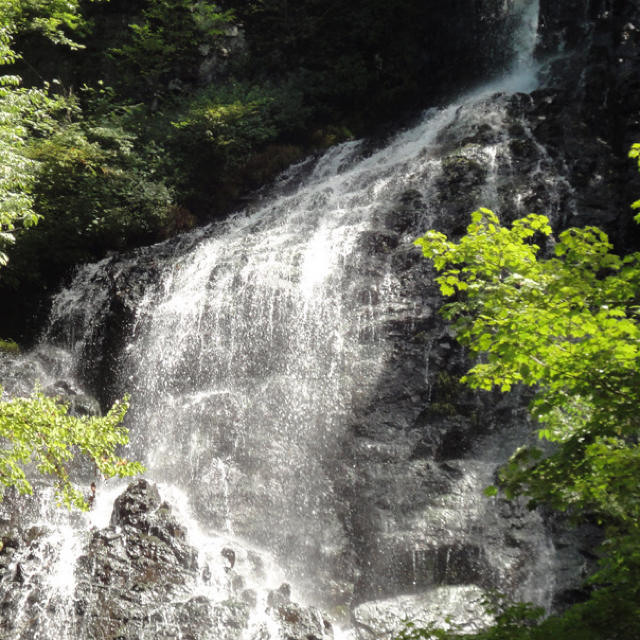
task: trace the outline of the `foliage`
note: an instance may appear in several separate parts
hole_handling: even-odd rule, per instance
[[[266,85],[258,86],[247,83],[234,83],[220,87],[212,87],[200,93],[188,103],[186,112],[172,124],[179,131],[184,131],[187,136],[179,136],[183,142],[185,137],[204,138],[223,160],[225,167],[238,166],[242,164],[253,150],[266,142],[274,140],[285,126],[291,126],[294,121],[300,121],[304,112],[301,105],[301,96],[282,88]]]
[[[421,626],[409,621],[395,636],[396,640],[611,640],[626,640],[637,637],[637,614],[632,613],[636,603],[624,599],[627,593],[619,593],[614,597],[606,591],[596,591],[588,602],[575,605],[562,615],[555,615],[543,619],[545,611],[528,603],[511,603],[505,597],[490,593],[483,603],[486,613],[493,618],[493,623],[483,629],[474,632],[466,631],[460,626],[450,621],[444,626],[440,627],[434,624]]]
[[[80,11],[80,0],[0,0],[0,33],[4,33],[4,39],[0,38],[0,64],[7,64],[8,58],[16,59],[18,55],[13,51],[12,40],[16,34],[32,31],[39,32],[56,44],[61,44],[73,48],[78,48],[82,46],[72,39],[69,34],[84,25]]]
[[[108,249],[120,249],[161,238],[171,219],[173,195],[162,176],[158,176],[158,159],[164,153],[157,145],[143,141],[127,124],[126,118],[111,113],[88,116],[81,111],[77,100],[70,95],[64,102],[65,110],[64,117],[51,120],[46,136],[32,137],[25,151],[35,165],[30,193],[34,208],[43,219],[34,231],[16,231],[18,243],[12,252],[12,261],[3,274],[4,284],[23,287],[33,281],[52,282],[77,262],[100,258]]]
[[[0,98],[0,195],[2,259],[12,256],[11,272],[3,268],[0,294],[31,281],[34,293],[48,289],[75,262],[100,258],[106,251],[145,243],[232,209],[244,193],[259,186],[311,149],[348,137],[345,112],[361,112],[374,103],[362,96],[389,96],[406,81],[405,75],[421,59],[397,33],[410,31],[412,44],[423,39],[415,34],[425,10],[417,0],[404,0],[396,7],[380,1],[328,5],[318,0],[215,3],[203,0],[137,0],[129,3],[86,0],[0,0],[0,63],[7,74]],[[229,55],[227,37],[235,25],[246,35],[247,48]],[[217,59],[214,82],[204,86],[201,65]],[[19,87],[19,77],[20,72],[33,86]],[[23,233],[40,220],[36,233]],[[4,325],[12,334],[18,328]],[[234,43],[246,42],[242,35]]]
[[[537,387],[531,411],[541,424],[540,437],[562,445],[557,453],[540,462],[541,451],[518,450],[502,477],[511,494],[519,492],[526,481],[528,494],[536,497],[538,475],[541,482],[540,496],[558,508],[600,509],[609,514],[614,508],[610,498],[597,490],[602,486],[585,487],[576,467],[588,460],[593,473],[609,474],[599,460],[606,459],[605,452],[617,460],[637,431],[636,398],[640,360],[637,293],[640,282],[640,253],[621,258],[610,252],[611,246],[605,234],[597,228],[569,229],[561,233],[554,247],[555,256],[542,260],[535,259],[539,246],[530,242],[535,233],[551,234],[547,218],[533,214],[515,222],[510,230],[501,226],[494,213],[485,209],[475,212],[465,237],[456,245],[437,232],[429,232],[418,242],[442,275],[437,279],[444,296],[464,291],[465,300],[447,304],[443,315],[453,322],[459,340],[477,352],[488,354],[462,378],[473,388],[490,389],[496,385],[504,392],[519,383]],[[537,472],[521,477],[517,470],[532,463]],[[627,514],[627,507],[620,507],[620,515]]]
[[[129,26],[130,38],[119,47],[113,47],[111,53],[125,74],[124,78],[129,86],[128,90],[134,89],[134,95],[145,97],[158,96],[167,89],[171,81],[185,79],[185,69],[189,77],[203,58],[203,52],[213,48],[218,37],[223,35],[234,18],[233,11],[221,9],[215,4],[201,0],[148,0],[147,5]],[[143,86],[131,81],[133,77],[144,80]]]
[[[37,391],[30,398],[16,398],[0,401],[0,437],[2,444],[0,451],[0,483],[6,487],[14,487],[21,493],[30,494],[34,491],[25,470],[32,462],[40,474],[53,477],[59,501],[68,507],[75,506],[86,510],[87,504],[83,496],[73,484],[70,477],[69,466],[78,454],[90,460],[105,477],[127,477],[143,472],[143,466],[136,462],[130,462],[114,453],[117,447],[128,443],[128,433],[121,423],[128,407],[126,398],[115,404],[104,417],[77,417],[69,415],[67,406]]]
[[[36,165],[33,160],[27,157],[24,152],[27,136],[27,132],[24,122],[29,114],[33,113],[34,103],[44,96],[41,92],[18,89],[9,85],[5,77],[0,79],[0,157],[2,161],[0,168],[0,266],[6,265],[8,258],[5,249],[16,241],[14,233],[17,227],[29,228],[38,222],[39,216],[34,210],[33,205],[32,191]]]
[[[631,148],[629,152],[629,157],[637,160],[639,170],[640,168],[640,143],[634,143]],[[640,209],[640,199],[631,204],[633,209]],[[640,212],[633,217],[636,222],[640,223]]]
[[[61,218],[71,218],[85,202],[76,196],[80,188],[86,197],[104,200],[107,207],[112,203],[104,196],[120,197],[124,185],[132,180],[124,170],[134,137],[121,131],[95,128],[88,135],[77,121],[78,107],[73,97],[54,93],[46,81],[42,87],[22,88],[20,76],[6,73],[0,80],[0,267],[7,264],[7,256],[4,249],[42,218],[43,213],[51,217],[59,235],[52,245],[63,251],[69,245],[58,238],[73,237],[82,221],[74,219],[70,230]],[[143,466],[115,455],[116,447],[128,443],[128,433],[121,423],[127,408],[127,400],[116,403],[105,417],[77,417],[69,415],[67,405],[36,391],[31,398],[0,399],[0,485],[30,494],[33,490],[26,473],[34,466],[41,475],[53,477],[59,501],[69,507],[87,508],[87,502],[71,481],[69,469],[76,455],[94,461],[97,470],[107,477],[124,477],[141,473]],[[75,49],[81,47],[67,35],[83,25],[78,0],[0,0],[0,67],[12,67],[22,58],[14,47],[14,38],[36,30],[53,42]],[[14,341],[0,340],[0,351],[15,354],[20,350]],[[95,207],[88,207],[84,215],[92,216],[92,223],[109,222],[109,215],[96,216]],[[149,194],[141,183],[128,187],[140,200]],[[95,180],[99,173],[108,174],[110,169],[120,180]],[[24,272],[31,273],[35,265],[29,260]],[[65,182],[62,178],[71,174],[74,178]],[[66,189],[66,200],[59,194]]]
[[[11,340],[6,340],[0,339],[0,353],[4,352],[5,353],[15,354],[19,354],[20,350],[19,345],[15,341]]]
[[[26,152],[31,134],[41,129],[44,123],[50,121],[50,112],[59,107],[59,99],[50,95],[48,85],[41,89],[20,87],[21,79],[18,75],[7,73],[0,75],[0,212],[0,267],[6,265],[8,258],[5,248],[14,243],[16,229],[33,227],[41,217],[35,210],[32,193],[37,164]],[[31,31],[38,31],[53,42],[75,48],[80,46],[68,36],[68,32],[78,28],[81,24],[78,0],[0,0],[0,67],[11,67],[23,57],[14,47],[15,36]]]
[[[180,109],[171,117],[171,127],[167,134],[166,146],[181,172],[176,174],[176,188],[185,195],[190,208],[203,209],[206,201],[227,196],[232,197],[244,188],[255,187],[246,176],[248,165],[254,165],[268,145],[280,143],[284,131],[300,131],[305,125],[306,112],[302,105],[302,95],[290,86],[277,86],[266,83],[257,85],[249,82],[233,82],[219,87],[213,86],[200,91],[180,105]],[[270,153],[267,160],[270,166],[279,154]],[[272,169],[272,175],[285,167],[277,164]],[[202,189],[206,184],[212,191]],[[292,154],[284,154],[289,159]]]
[[[126,246],[126,236],[145,238],[162,225],[172,200],[171,193],[160,178],[154,175],[154,159],[163,152],[153,144],[145,145],[134,131],[126,128],[116,119],[93,120],[79,115],[74,122],[61,126],[46,139],[34,143],[31,154],[41,163],[35,192],[40,211],[58,224],[62,221],[86,239],[112,236],[101,241],[105,246],[116,247]]]
[[[531,214],[504,228],[491,210],[484,209],[474,212],[466,235],[457,243],[432,230],[416,242],[440,273],[437,281],[443,294],[454,299],[442,311],[455,327],[458,339],[480,358],[462,379],[473,388],[508,390],[521,383],[535,389],[530,411],[540,424],[539,437],[554,444],[551,448],[520,447],[500,471],[499,484],[508,497],[521,494],[529,495],[531,507],[541,502],[570,513],[576,520],[593,519],[606,526],[600,570],[589,580],[595,589],[589,603],[572,608],[565,617],[552,619],[543,625],[545,630],[571,619],[575,630],[603,634],[585,637],[619,638],[640,622],[640,425],[637,408],[640,398],[640,327],[638,322],[640,281],[640,252],[618,257],[604,233],[596,227],[569,228],[553,240],[547,217]],[[547,257],[538,258],[540,247],[533,240],[547,236]]]

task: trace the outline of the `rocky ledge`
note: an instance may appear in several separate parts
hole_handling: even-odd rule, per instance
[[[156,486],[141,478],[131,484],[115,502],[109,526],[91,531],[81,554],[75,561],[73,586],[65,591],[60,585],[46,584],[44,574],[64,563],[61,541],[46,528],[33,527],[27,532],[5,531],[0,550],[0,582],[3,598],[0,604],[0,637],[17,638],[49,637],[64,630],[64,637],[98,640],[282,640],[329,640],[333,638],[332,624],[318,609],[291,601],[289,584],[283,583],[276,589],[255,588],[255,574],[264,574],[264,562],[257,552],[227,545],[220,548],[215,567],[210,559],[187,542],[187,532],[172,513],[171,506],[162,500]]]

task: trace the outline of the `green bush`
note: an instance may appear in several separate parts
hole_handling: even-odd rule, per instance
[[[54,227],[60,224],[72,227],[92,245],[118,249],[137,240],[152,237],[165,222],[172,198],[164,182],[154,175],[153,157],[163,152],[153,144],[142,148],[135,133],[126,130],[117,124],[105,123],[90,124],[81,122],[65,126],[53,135],[35,145],[32,150],[33,156],[41,163],[34,191],[38,210]]]
[[[306,112],[302,104],[302,95],[289,85],[277,86],[266,83],[257,85],[249,82],[235,82],[223,85],[206,87],[191,98],[183,100],[173,112],[165,115],[169,123],[166,144],[172,167],[167,169],[173,176],[175,189],[183,195],[183,203],[191,210],[202,212],[225,210],[243,191],[258,186],[256,180],[270,178],[285,166],[284,159],[297,160],[300,155],[299,146],[287,142],[301,133],[306,124]],[[276,157],[270,159],[265,156],[266,148],[277,149]]]
[[[526,631],[505,629],[503,621],[473,637],[479,639],[629,639],[640,626],[640,423],[637,408],[640,401],[640,320],[638,300],[640,281],[640,251],[622,257],[615,254],[605,233],[596,227],[571,228],[560,233],[553,243],[553,255],[539,258],[536,239],[552,235],[549,220],[533,213],[505,227],[491,210],[474,211],[467,233],[457,243],[432,229],[416,242],[440,273],[437,279],[442,295],[455,298],[443,306],[443,315],[452,322],[458,339],[478,360],[461,380],[476,389],[509,391],[516,384],[534,389],[530,408],[540,439],[553,443],[553,448],[519,447],[499,472],[499,486],[486,489],[489,497],[502,490],[507,498],[526,495],[531,509],[540,504],[569,514],[576,521],[596,522],[604,527],[599,569],[590,577],[591,599]]]
[[[17,286],[41,279],[45,281],[54,280],[76,263],[102,257],[106,251],[123,249],[164,237],[165,231],[172,223],[174,208],[173,193],[157,170],[163,151],[156,144],[141,141],[138,135],[113,118],[94,121],[85,118],[74,101],[70,99],[68,118],[53,125],[48,136],[31,139],[28,149],[29,157],[37,167],[31,189],[34,210],[42,217],[40,224],[28,232],[16,230],[17,244],[10,253],[11,261],[3,274],[3,281]]]
[[[0,353],[5,352],[3,353],[8,353],[16,355],[20,353],[20,349],[17,343],[12,340],[6,340],[0,339]]]
[[[144,469],[140,463],[129,461],[115,454],[117,447],[128,443],[128,430],[121,425],[128,406],[127,400],[116,403],[104,417],[77,417],[69,415],[67,406],[37,391],[29,398],[14,398],[0,401],[0,435],[3,445],[0,449],[0,500],[3,487],[15,487],[20,493],[31,494],[33,490],[25,470],[33,462],[40,474],[53,478],[60,503],[68,507],[74,506],[84,509],[88,508],[86,500],[73,484],[70,474],[71,463],[76,456],[80,455],[94,462],[97,470],[107,477],[126,477],[141,473]]]

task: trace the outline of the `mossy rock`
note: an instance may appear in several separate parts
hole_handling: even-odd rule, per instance
[[[7,353],[17,355],[21,352],[18,344],[11,340],[4,340],[0,339],[0,353]]]
[[[451,155],[444,158],[442,162],[442,166],[443,174],[449,183],[462,184],[468,187],[474,186],[480,184],[485,180],[487,173],[486,159],[473,153],[474,149],[470,149],[468,153],[464,153],[464,149],[461,153]]]

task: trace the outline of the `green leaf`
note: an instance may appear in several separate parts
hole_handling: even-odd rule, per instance
[[[487,487],[483,490],[484,495],[488,497],[493,497],[497,495],[498,493],[498,487],[492,485]]]
[[[85,499],[74,485],[69,472],[69,465],[76,456],[81,456],[92,462],[105,477],[125,477],[140,474],[143,470],[141,463],[129,461],[117,455],[116,448],[128,443],[128,431],[121,424],[128,407],[128,399],[115,403],[105,417],[77,417],[69,415],[67,406],[36,390],[30,398],[15,398],[0,400],[0,436],[6,444],[0,451],[0,483],[5,486],[14,487],[21,493],[32,493],[32,487],[25,470],[32,462],[40,474],[53,478],[59,502],[69,507],[88,508]]]

